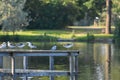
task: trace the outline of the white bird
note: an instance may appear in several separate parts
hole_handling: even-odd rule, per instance
[[[55,45],[53,46],[52,46],[51,50],[56,50],[57,48],[57,46]]]
[[[15,48],[16,46],[8,41],[7,44],[9,48]]]
[[[26,42],[28,43],[28,47],[33,48],[38,48],[30,42]]]
[[[95,19],[99,19],[99,17],[95,17]]]
[[[6,42],[3,42],[0,46],[1,49],[8,47],[7,46]]]
[[[66,48],[71,48],[73,45],[73,43],[69,43],[62,46]]]
[[[19,77],[23,80],[26,80],[26,76],[24,77]],[[34,77],[27,77],[27,80],[30,80]]]
[[[25,47],[25,44],[24,43],[19,43],[15,45],[19,48],[21,48]]]

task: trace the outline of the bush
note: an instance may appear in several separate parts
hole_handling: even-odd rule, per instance
[[[6,42],[6,41],[10,40],[10,36],[8,35],[1,35],[0,37],[0,41]]]
[[[7,41],[12,41],[16,42],[19,41],[19,35],[1,35],[0,37],[0,41],[6,42]]]
[[[93,35],[89,33],[87,33],[87,42],[95,41],[93,40],[95,39],[94,35]]]

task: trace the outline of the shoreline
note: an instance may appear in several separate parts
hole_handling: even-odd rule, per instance
[[[105,39],[102,38],[100,39],[95,39],[90,41],[86,40],[82,40],[70,39],[58,39],[57,42],[86,42],[99,43],[113,43],[115,41],[111,38],[103,38]]]

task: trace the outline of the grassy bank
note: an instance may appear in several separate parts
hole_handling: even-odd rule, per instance
[[[0,41],[57,41],[59,39],[75,39],[77,41],[87,41],[92,40],[90,41],[97,39],[109,39],[113,38],[113,34],[106,34],[108,35],[104,34],[95,34],[98,33],[94,31],[94,33],[84,31],[84,33],[80,31],[77,31],[77,32],[73,30],[29,30],[27,31],[22,31],[15,33],[17,34],[13,36],[11,31],[10,33],[9,31],[8,35],[6,35],[2,32],[0,32]]]

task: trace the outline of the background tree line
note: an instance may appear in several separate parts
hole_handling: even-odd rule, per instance
[[[93,22],[94,19],[97,15],[98,17],[100,13],[102,13],[105,7],[105,0],[34,0],[30,1],[32,0],[27,0],[25,5],[25,9],[24,10],[29,12],[30,17],[31,15],[32,21],[31,20],[30,25],[26,28],[33,29],[62,29],[69,25],[73,25],[74,20],[75,21],[79,21],[83,19],[85,19],[91,21],[92,23],[89,24],[92,24]]]
[[[80,21],[78,22],[82,21],[82,25],[92,25],[96,16],[100,18],[100,22],[102,22],[102,24],[106,24],[103,22],[105,22],[106,6],[106,1],[108,0],[6,0],[0,0],[0,22],[2,29],[7,31],[7,29],[10,30],[14,31],[13,32],[20,28],[24,28],[24,26],[27,26],[27,29],[62,29],[69,25],[73,25],[73,22]],[[112,21],[113,20],[119,15],[120,9],[119,4],[119,0],[112,0],[112,7],[113,11],[112,15],[113,17]]]

